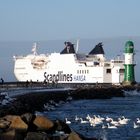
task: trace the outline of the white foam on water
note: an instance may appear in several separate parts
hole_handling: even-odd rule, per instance
[[[124,94],[126,97],[131,96],[140,96],[140,92],[139,92],[136,90],[132,90],[130,91],[124,91]]]

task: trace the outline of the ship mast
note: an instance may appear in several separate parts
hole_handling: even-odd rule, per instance
[[[79,46],[79,38],[77,41],[76,50],[76,54],[78,52]]]
[[[32,50],[31,50],[35,56],[36,54],[37,56],[37,45],[36,41],[33,45]]]

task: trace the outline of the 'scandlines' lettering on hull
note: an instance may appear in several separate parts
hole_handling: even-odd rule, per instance
[[[58,74],[47,74],[47,72],[44,72],[44,75],[45,81],[68,81],[66,82],[72,81],[72,74],[63,74],[63,71],[58,71]]]
[[[68,74],[64,74],[63,71],[58,71],[58,73],[56,74],[49,74],[46,72],[44,72],[44,77],[45,79],[43,80],[48,81],[54,81],[57,82],[55,81],[59,82],[58,81],[62,82],[60,81],[65,82],[80,81],[86,81],[86,76],[84,75],[78,75]]]

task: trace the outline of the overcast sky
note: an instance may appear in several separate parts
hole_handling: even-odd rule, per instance
[[[49,46],[55,50],[61,50],[63,46],[63,41],[66,40],[70,41],[71,40],[81,39],[80,42],[80,49],[83,48],[84,52],[88,52],[98,41],[103,41],[103,38],[109,38],[109,40],[104,40],[103,44],[106,51],[106,55],[113,56],[113,53],[117,55],[119,50],[123,50],[125,41],[131,39],[135,44],[135,49],[139,51],[140,25],[140,0],[0,0],[0,49],[1,47],[0,56],[0,63],[1,67],[0,72],[0,76],[4,78],[6,82],[14,79],[13,69],[14,63],[12,58],[13,54],[20,54],[29,53],[33,42],[38,42],[45,41],[47,44],[42,44],[41,48],[45,50],[41,53],[51,52],[51,49],[47,47]],[[139,63],[136,67],[136,78],[140,79],[139,69],[140,69]],[[10,42],[8,41],[15,41],[20,42],[18,44]],[[30,43],[23,43],[19,41],[21,41],[25,42],[30,40]],[[53,41],[55,40],[60,41],[60,48],[58,42]],[[110,40],[110,38],[115,38],[119,38],[114,40]],[[137,56],[137,63],[140,61]],[[82,39],[87,39],[87,41],[82,41]],[[139,56],[139,52],[136,52],[138,56]],[[49,44],[49,40],[52,42]],[[6,41],[7,43],[3,43]],[[124,37],[125,35],[126,39]]]
[[[107,37],[134,36],[140,36],[140,0],[0,0],[0,41],[11,41],[44,40],[69,39],[74,38],[97,38],[102,37],[109,38]]]

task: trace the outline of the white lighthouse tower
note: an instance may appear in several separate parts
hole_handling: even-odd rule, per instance
[[[135,78],[134,65],[135,67],[134,58],[134,43],[131,41],[127,41],[125,45],[125,62],[124,66],[125,68],[124,78],[123,85],[131,85],[137,83],[135,82]]]

